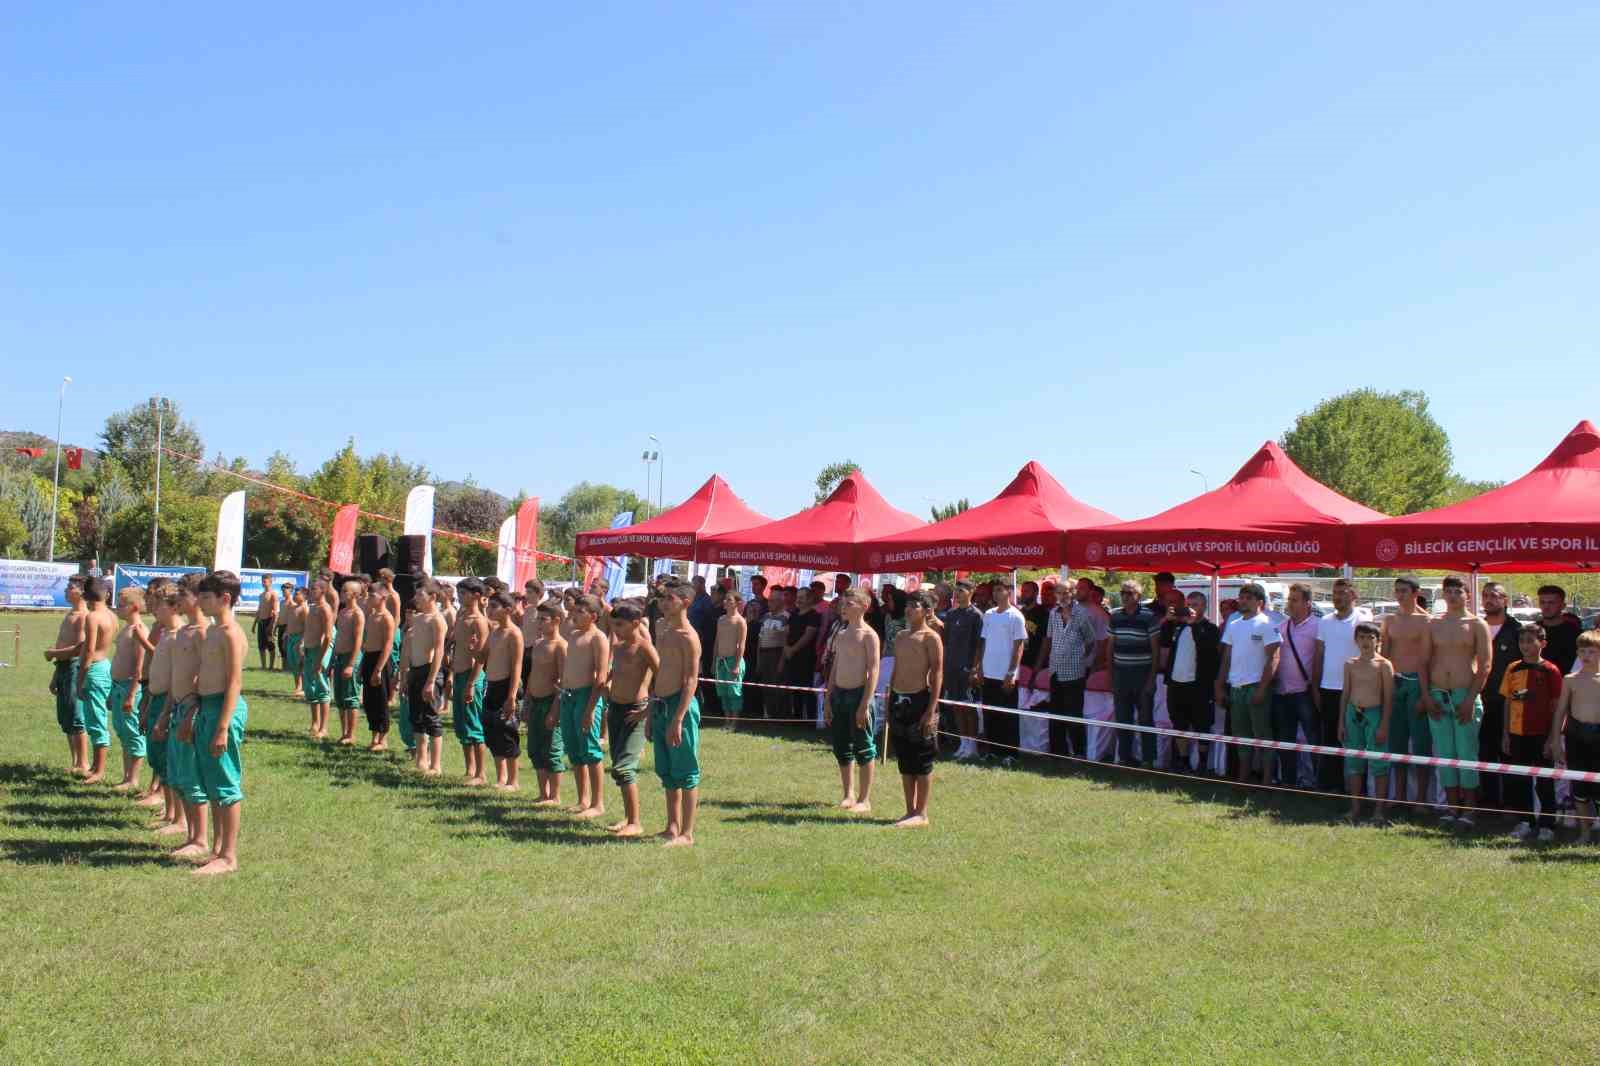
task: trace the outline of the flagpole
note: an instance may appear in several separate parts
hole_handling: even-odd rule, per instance
[[[161,447],[164,411],[161,404],[161,397],[152,398],[151,405],[157,416],[156,451],[155,460],[154,510],[152,524],[150,562],[152,566],[158,565],[158,538],[160,495],[160,479],[162,456],[162,445]]]
[[[58,418],[54,480],[54,490],[52,500],[51,520],[48,553],[48,561],[54,562],[55,541],[59,492],[61,453],[62,416],[65,389],[72,380],[70,376],[63,376],[58,399]]]

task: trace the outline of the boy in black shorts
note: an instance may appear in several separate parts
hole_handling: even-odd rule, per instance
[[[894,666],[890,688],[889,733],[902,781],[907,813],[892,825],[897,828],[928,826],[927,812],[932,770],[937,752],[936,717],[943,677],[943,644],[939,635],[928,623],[935,609],[932,594],[920,590],[907,596],[905,610],[906,628],[896,636],[893,648]]]
[[[518,712],[523,636],[514,623],[514,604],[508,592],[497,591],[488,598],[488,612],[491,625],[484,656],[484,665],[487,681],[481,719],[484,742],[496,764],[496,788],[509,791],[518,791],[518,761],[521,751]]]
[[[445,660],[445,638],[448,626],[437,608],[437,584],[431,579],[425,579],[417,584],[413,600],[415,612],[409,623],[410,635],[406,648],[407,658],[403,663],[411,723],[416,744],[416,768],[427,776],[440,776],[443,732],[440,697],[435,685]]]

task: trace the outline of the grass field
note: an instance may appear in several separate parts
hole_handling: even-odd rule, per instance
[[[1295,799],[1267,805],[1224,788],[940,764],[929,831],[889,831],[901,801],[891,762],[870,822],[830,810],[838,783],[831,756],[812,738],[705,732],[702,819],[695,849],[622,842],[514,797],[419,780],[401,761],[308,741],[303,708],[287,701],[288,679],[251,669],[241,872],[206,882],[171,861],[128,800],[69,779],[41,655],[57,617],[1,614],[0,631],[23,625],[22,665],[0,671],[0,939],[0,1061],[17,1064],[162,1062],[683,1063],[1595,1061],[1599,1051],[1596,850],[1530,849],[1494,839],[1460,842],[1420,826],[1350,829],[1332,824],[1337,806]],[[644,777],[646,828],[662,826],[660,790]],[[447,776],[462,765],[447,733]]]

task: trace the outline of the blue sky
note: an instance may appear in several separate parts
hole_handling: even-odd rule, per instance
[[[52,432],[59,375],[71,373],[65,436],[90,440],[107,413],[158,391],[177,397],[215,449],[261,464],[279,446],[309,469],[353,434],[361,451],[396,450],[448,477],[553,497],[582,478],[642,488],[645,435],[661,437],[670,500],[719,470],[752,505],[777,517],[805,505],[818,467],[848,455],[900,507],[993,495],[1026,459],[1039,458],[1079,497],[1129,519],[1159,510],[1222,478],[1320,398],[1360,385],[1427,390],[1468,477],[1511,478],[1535,463],[1578,418],[1600,418],[1593,366],[1600,273],[1600,142],[1594,135],[1600,7],[1340,5],[827,4],[689,5],[275,5],[269,9],[52,3],[10,6],[0,48],[6,230],[0,245],[0,427]]]

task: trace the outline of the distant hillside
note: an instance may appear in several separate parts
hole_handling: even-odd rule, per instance
[[[17,448],[33,447],[46,449],[44,456],[35,462],[45,462],[53,470],[55,447],[53,438],[27,431],[0,431],[0,456],[8,462],[23,460],[16,452]],[[92,471],[98,461],[98,453],[93,450],[94,445],[79,445],[66,440],[63,444],[63,470],[65,470],[65,452],[67,448],[81,446],[84,450],[83,470]]]

